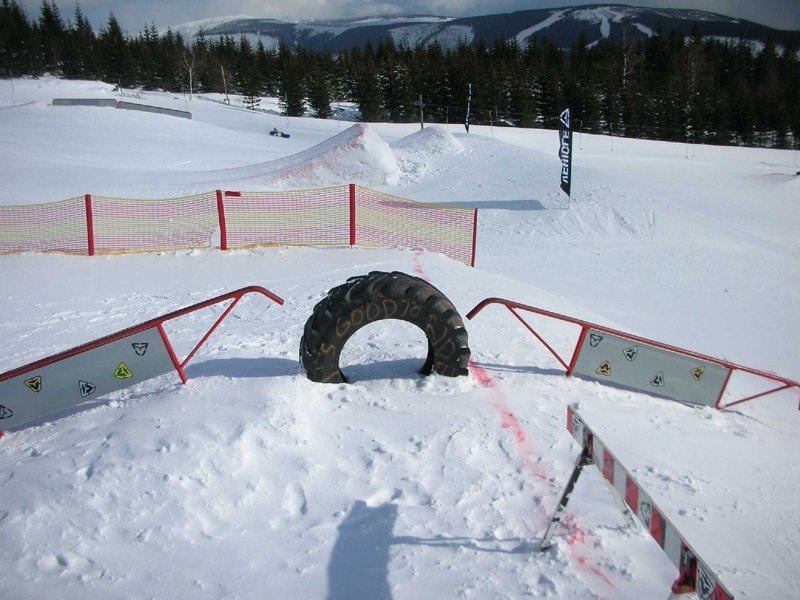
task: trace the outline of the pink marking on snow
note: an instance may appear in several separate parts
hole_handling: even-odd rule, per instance
[[[590,571],[613,589],[617,589],[612,580],[597,566],[591,563],[591,557],[581,553],[581,547],[585,547],[588,543],[587,535],[585,531],[580,528],[573,517],[568,515],[561,520],[561,524],[569,531],[567,538],[567,548],[568,552],[577,563]]]
[[[468,365],[470,372],[480,385],[490,391],[492,399],[492,407],[501,415],[501,427],[513,433],[523,465],[529,475],[544,480],[552,480],[545,466],[537,459],[535,450],[519,420],[509,408],[507,404],[505,395],[498,385],[496,381],[486,370],[479,366],[470,358]],[[617,589],[609,577],[604,574],[596,565],[590,563],[591,559],[588,555],[578,554],[581,546],[587,546],[587,534],[577,526],[573,519],[562,519],[569,532],[567,540],[569,553],[580,568],[587,569],[613,589]],[[414,255],[414,272],[425,281],[429,280],[422,266],[421,259],[424,251],[416,251]]]
[[[536,452],[525,431],[518,419],[507,405],[505,394],[501,390],[494,379],[481,367],[470,360],[469,365],[470,372],[481,385],[492,392],[492,407],[501,415],[501,427],[511,432],[516,440],[523,465],[529,474],[540,479],[546,480],[550,479],[544,467],[536,457]]]
[[[414,253],[414,272],[421,278],[429,282],[429,280],[422,266],[421,259],[422,255],[424,255],[424,251],[419,250]]]
[[[470,371],[477,381],[485,388],[491,392],[493,408],[501,415],[501,427],[513,433],[524,468],[530,475],[543,480],[553,480],[546,468],[536,457],[535,449],[518,419],[508,407],[505,396],[497,383],[486,370],[476,364],[470,358],[469,367]],[[567,539],[567,548],[570,555],[580,568],[587,570],[599,578],[612,588],[617,589],[612,580],[597,566],[591,562],[591,557],[580,553],[582,548],[586,547],[588,543],[586,532],[580,529],[574,519],[561,519],[569,533]]]

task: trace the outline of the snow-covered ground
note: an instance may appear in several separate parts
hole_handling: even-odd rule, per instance
[[[88,193],[127,198],[167,198],[219,189],[263,190],[357,183],[413,199],[480,208],[476,269],[419,249],[273,248],[223,252],[214,249],[100,257],[25,254],[0,256],[1,372],[230,290],[256,283],[286,299],[283,307],[260,297],[245,298],[189,365],[187,386],[174,375],[164,375],[32,427],[11,431],[0,442],[0,598],[32,598],[636,598],[665,598],[677,572],[647,533],[627,528],[596,468],[582,475],[553,548],[541,554],[537,547],[580,449],[566,430],[566,406],[578,403],[580,412],[738,598],[794,598],[800,581],[800,463],[800,419],[797,392],[784,392],[723,411],[695,408],[570,377],[507,310],[489,307],[467,324],[474,365],[470,377],[418,376],[427,345],[422,331],[400,322],[380,321],[359,332],[345,348],[342,365],[351,385],[313,384],[300,373],[297,358],[302,327],[318,299],[349,276],[396,269],[425,278],[442,290],[464,315],[485,297],[497,296],[563,313],[796,379],[800,378],[800,178],[797,152],[669,144],[577,135],[572,202],[558,191],[557,134],[549,130],[434,127],[293,119],[223,104],[220,97],[143,93],[133,101],[192,111],[193,120],[107,108],[50,106],[53,97],[117,97],[109,84],[39,80],[0,80],[0,205],[48,202]],[[218,307],[169,323],[168,332],[184,357],[222,310]],[[535,325],[558,349],[570,350],[575,330],[534,318]],[[292,135],[288,140],[266,135],[274,126]]]

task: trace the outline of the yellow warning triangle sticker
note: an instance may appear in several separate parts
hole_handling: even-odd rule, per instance
[[[125,363],[121,362],[116,369],[114,376],[118,379],[125,379],[132,378],[133,374]]]
[[[701,380],[703,376],[705,371],[705,367],[701,366],[692,370],[691,373],[695,381],[699,381]]]
[[[607,376],[611,376],[611,365],[609,361],[605,361],[599,366],[595,372],[600,375]]]
[[[42,380],[41,376],[36,376],[24,381],[24,384],[32,391],[37,393],[41,391],[42,387]]]

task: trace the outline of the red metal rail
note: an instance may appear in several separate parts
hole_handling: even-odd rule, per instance
[[[566,374],[570,375],[574,370],[587,332],[591,329],[664,350],[688,357],[719,365],[730,371],[714,407],[721,409],[729,407],[788,389],[794,388],[800,391],[800,383],[768,372],[740,365],[624,332],[565,315],[500,298],[491,297],[483,300],[465,316],[470,320],[488,305],[499,304],[504,306],[538,339],[566,370]],[[576,325],[581,328],[578,340],[569,363],[564,360],[544,339],[533,327],[520,316],[517,309]],[[782,384],[778,387],[722,405],[721,401],[730,380],[730,374],[736,371],[746,373]]]
[[[184,369],[200,348],[204,344],[243,297],[250,293],[259,293],[282,306],[284,300],[269,290],[259,286],[248,286],[169,313],[98,339],[4,373],[0,374],[0,382],[31,372],[83,353],[106,345],[134,334],[157,328],[168,352],[174,367],[184,385],[188,380]],[[232,301],[183,361],[179,360],[169,339],[164,328],[166,322],[232,299]]]

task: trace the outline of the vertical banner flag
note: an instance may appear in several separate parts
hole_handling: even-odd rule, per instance
[[[472,89],[472,84],[468,82],[467,99],[466,113],[465,122],[465,126],[467,133],[469,132],[470,120],[471,101]]]
[[[561,160],[561,188],[569,197],[571,192],[572,158],[572,145],[573,137],[570,125],[570,108],[565,108],[560,116],[560,123],[559,136],[560,140],[559,157]]]

